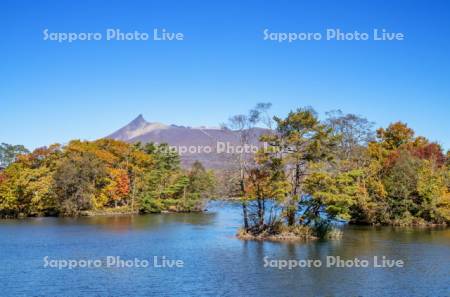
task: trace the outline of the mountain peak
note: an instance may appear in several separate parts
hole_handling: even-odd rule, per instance
[[[137,124],[147,124],[147,122],[144,118],[142,114],[139,114],[135,119],[131,121],[128,125]]]
[[[119,140],[128,141],[134,138],[156,130],[162,130],[170,128],[169,126],[156,122],[150,123],[152,122],[147,122],[144,118],[142,114],[140,114],[125,126],[108,136],[108,138],[119,139]]]

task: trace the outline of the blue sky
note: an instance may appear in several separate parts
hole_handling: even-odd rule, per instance
[[[326,111],[337,109],[364,116],[382,126],[398,120],[406,122],[418,133],[443,144],[446,149],[450,147],[450,2],[446,1],[205,1],[20,1],[1,0],[0,5],[0,105],[0,142],[19,144],[32,148],[56,142],[63,143],[74,138],[95,139],[109,134],[142,113],[147,120],[191,126],[209,125],[216,126],[231,115],[244,112],[259,102],[273,102],[273,113],[282,116],[292,109],[312,105],[322,116]],[[322,32],[328,28],[340,28],[344,31],[371,32],[375,28],[405,33],[405,41],[386,42],[366,41],[306,41],[287,44],[264,41],[262,32],[266,28],[273,32]],[[151,32],[155,28],[184,33],[186,40],[179,42],[131,41],[98,41],[63,43],[43,40],[43,30],[48,28],[50,32],[103,32],[108,28],[117,28],[123,31]]]

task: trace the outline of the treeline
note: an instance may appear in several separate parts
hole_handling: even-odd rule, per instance
[[[446,224],[450,222],[450,152],[444,153],[440,145],[415,134],[405,123],[397,122],[374,131],[372,122],[358,116],[337,111],[329,113],[327,120],[321,121],[312,108],[301,108],[291,112],[284,118],[267,116],[271,104],[259,104],[247,114],[234,116],[230,120],[230,127],[240,127],[242,145],[247,141],[253,128],[264,123],[269,129],[260,139],[268,145],[251,158],[242,155],[236,157],[234,176],[235,183],[231,186],[241,198],[243,214],[243,236],[271,236],[284,233],[305,236],[325,236],[336,222],[343,221],[361,224],[415,225],[436,224]]]
[[[165,145],[145,144],[129,144],[119,141],[106,139],[91,142],[74,140],[64,147],[57,144],[37,149],[30,153],[21,146],[2,145],[0,149],[2,161],[7,167],[0,172],[0,217],[6,217],[60,215],[69,216],[79,215],[88,212],[104,211],[117,212],[150,212],[173,211],[177,212],[202,210],[203,198],[210,196],[214,187],[214,176],[212,172],[205,170],[200,163],[196,163],[188,170],[180,168],[179,156]]]
[[[255,156],[243,153],[225,156],[230,167],[220,171],[221,196],[239,197],[242,205],[243,233],[260,237],[281,234],[325,236],[336,222],[342,221],[360,224],[407,225],[448,224],[450,220],[450,152],[445,153],[440,145],[414,133],[405,123],[397,122],[385,128],[373,129],[374,124],[354,114],[344,114],[340,111],[328,113],[326,120],[321,120],[312,108],[301,108],[291,112],[285,118],[273,117],[269,114],[271,103],[258,104],[249,114],[233,115],[227,127],[239,133],[241,146],[253,144],[256,131],[263,126],[267,128],[259,140],[266,144]],[[207,170],[198,162],[188,169],[181,168],[178,154],[165,145],[145,144],[130,144],[108,139],[94,141],[72,141],[67,146],[55,145],[37,149],[30,153],[22,146],[0,145],[0,166],[5,167],[0,173],[0,217],[56,215],[78,215],[88,212],[129,212],[194,211],[202,209],[204,198],[215,195],[217,183],[213,172]]]

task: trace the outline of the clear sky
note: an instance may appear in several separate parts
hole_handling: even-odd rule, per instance
[[[295,107],[312,106],[322,115],[328,110],[337,109],[364,116],[382,126],[398,120],[406,122],[420,134],[443,144],[447,150],[450,145],[450,1],[360,1],[196,1],[46,1],[0,0],[0,142],[23,144],[30,148],[57,142],[63,143],[74,138],[95,139],[109,134],[142,113],[147,120],[191,126],[209,125],[216,126],[231,115],[244,112],[258,102],[272,101],[274,113],[282,116]],[[64,43],[43,40],[43,29],[53,32],[103,32],[108,28],[117,28],[123,31],[152,32],[154,28],[183,33],[186,40],[174,42],[138,41],[91,41]],[[339,28],[344,31],[371,32],[376,28],[405,33],[404,41],[308,41],[284,43],[263,40],[263,31],[266,27],[272,32],[323,32],[328,28]]]

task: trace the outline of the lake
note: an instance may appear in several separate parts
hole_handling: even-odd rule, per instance
[[[116,216],[72,218],[32,218],[20,220],[0,220],[0,296],[7,296],[450,296],[450,229],[424,229],[344,226],[344,237],[339,240],[317,241],[302,243],[287,243],[240,241],[234,236],[241,222],[239,205],[229,202],[211,202],[207,213],[199,214],[160,214],[140,216]],[[322,267],[297,267],[290,269],[265,265],[265,259],[277,263],[287,260],[317,259],[323,263]],[[365,259],[372,264],[367,267],[326,267],[326,258],[339,256],[342,260]],[[149,267],[119,267],[107,264],[107,257],[119,257],[124,260],[138,259],[151,263]],[[372,262],[374,256],[404,261],[404,268],[373,267]],[[58,267],[69,260],[75,261],[81,266],[89,260],[97,261],[98,266],[67,268]],[[154,256],[159,264],[165,263],[174,264],[169,260],[180,260],[184,267],[154,267]]]

